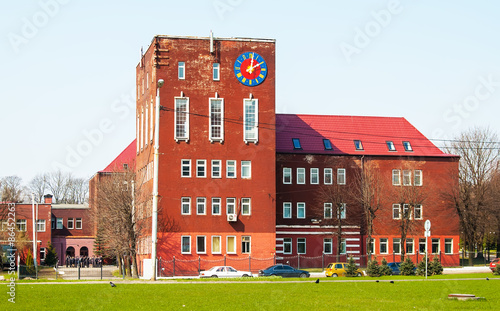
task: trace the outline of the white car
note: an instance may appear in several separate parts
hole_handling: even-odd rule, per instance
[[[232,267],[230,266],[216,266],[204,271],[200,271],[200,278],[206,278],[211,277],[215,278],[222,277],[252,277],[252,273],[247,271],[238,271]]]

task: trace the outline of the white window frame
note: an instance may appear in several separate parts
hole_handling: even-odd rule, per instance
[[[417,186],[422,186],[423,184],[423,177],[422,170],[414,170],[414,185]]]
[[[231,235],[226,237],[226,253],[229,254],[235,254],[237,253],[236,236]],[[233,241],[233,243],[234,251],[229,251],[230,241],[231,238]]]
[[[220,98],[209,98],[209,119],[208,117],[209,125],[209,141],[212,142],[223,142],[224,140],[224,99]],[[214,111],[213,113],[212,104],[214,102],[220,102],[220,125],[213,124],[213,118],[216,117],[216,113]],[[220,135],[218,136],[214,136],[214,128],[218,128],[220,131]]]
[[[213,63],[213,80],[216,81],[220,81],[220,63]]]
[[[243,122],[244,138],[244,142],[247,143],[251,142],[256,143],[258,142],[259,134],[258,130],[259,126],[259,110],[258,99],[253,99],[249,98],[243,100]],[[251,102],[255,102],[255,110],[254,117],[252,122],[251,114],[247,112],[247,103]]]
[[[325,185],[329,185],[333,184],[333,169],[331,168],[324,168],[324,183]],[[329,178],[329,181],[326,179]]]
[[[401,219],[401,208],[400,204],[392,204],[392,219],[397,220]],[[397,218],[395,212],[395,211],[397,211]]]
[[[426,249],[426,239],[424,238],[419,238],[419,253],[425,253]]]
[[[345,185],[346,183],[346,169],[344,168],[338,168],[337,171],[337,184],[341,185]]]
[[[206,254],[206,236],[202,235],[197,235],[196,238],[196,253],[199,254]],[[202,238],[202,242],[204,243],[198,243],[200,242],[199,238]],[[200,246],[204,247],[203,248],[203,250],[200,250]]]
[[[393,238],[392,244],[393,254],[401,254],[401,246],[402,248],[401,242],[401,238]],[[400,247],[399,248],[399,251],[396,251],[396,246]]]
[[[405,246],[406,250],[406,254],[415,254],[415,248],[414,239],[412,238],[407,238],[406,241]],[[409,246],[411,246],[411,250],[409,250]]]
[[[241,239],[241,253],[244,254],[250,254],[251,252],[251,236],[242,236]],[[249,248],[246,250],[244,249]]]
[[[346,219],[346,203],[340,203],[339,210],[340,208],[340,215],[336,216],[339,217],[341,219]]]
[[[293,252],[293,242],[292,238],[283,238],[283,254],[292,254]],[[289,251],[286,251],[287,247],[286,246],[290,247],[289,248]]]
[[[67,221],[67,229],[74,229],[74,225],[75,221],[74,218],[68,218]]]
[[[56,229],[63,229],[64,227],[63,222],[63,218],[56,218]]]
[[[191,197],[181,197],[181,215],[191,215]],[[184,207],[187,207],[187,212],[184,211]]]
[[[190,116],[189,111],[190,111],[189,107],[190,105],[189,101],[189,97],[174,97],[174,138],[176,142],[181,141],[189,141],[190,133]],[[186,110],[182,111],[178,110],[178,101],[186,101]],[[178,125],[183,127],[185,132],[184,135],[177,131]],[[183,124],[179,123],[181,121],[178,120],[181,114],[184,114],[185,120]]]
[[[398,169],[393,169],[392,172],[392,185],[396,186],[400,186],[401,184],[401,171]]]
[[[297,219],[305,219],[306,217],[306,203],[304,202],[298,202],[297,205]],[[303,217],[300,217],[300,212],[298,212],[302,210],[303,210]]]
[[[251,215],[251,198],[241,198],[241,215]]]
[[[284,167],[283,170],[283,184],[292,184],[292,168]]]
[[[379,241],[379,254],[387,254],[389,253],[388,242],[388,238],[380,238]],[[382,247],[385,246],[385,252],[382,251]]]
[[[191,236],[181,236],[181,253],[184,254],[191,254]],[[184,251],[184,246],[185,246],[187,245],[189,249],[188,251]],[[185,244],[185,241],[187,241],[187,244]]]
[[[75,218],[75,229],[80,230],[84,229],[83,228],[83,219],[81,218]]]
[[[220,160],[211,160],[211,177],[214,178],[222,178],[222,161]],[[214,169],[214,168],[218,168],[218,171]]]
[[[341,245],[340,254],[346,254],[347,252],[347,244],[345,239],[341,239]]]
[[[185,80],[186,68],[186,63],[184,62],[178,62],[178,79],[181,80]]]
[[[236,214],[236,198],[232,197],[228,197],[227,199],[226,197],[226,214]],[[232,209],[232,212],[230,212],[230,209]]]
[[[206,197],[197,197],[196,200],[196,214],[199,215],[206,215]],[[201,213],[200,211],[200,206],[202,209]]]
[[[440,238],[432,238],[431,241],[431,252],[429,253],[434,254],[439,254],[440,252]],[[435,253],[433,250],[433,246],[435,245],[434,241],[437,241],[437,250]]]
[[[333,204],[331,203],[324,203],[324,219],[332,219],[333,217]],[[329,216],[327,215],[327,211],[329,211]]]
[[[226,178],[237,178],[237,161],[235,160],[226,160]],[[230,176],[230,172],[234,174],[234,176]]]
[[[319,168],[310,168],[310,184],[319,184]]]
[[[149,135],[149,108],[146,101],[145,106],[145,122],[144,126],[145,130],[145,136],[144,143],[147,148],[149,141],[148,137]]]
[[[283,218],[286,219],[291,219],[292,217],[292,203],[290,202],[283,202]],[[287,215],[287,209],[288,211],[288,217],[284,217]]]
[[[212,236],[211,239],[211,250],[212,254],[221,254],[222,252],[222,240],[220,235],[216,235],[218,236]],[[219,240],[219,250],[214,250],[214,246],[217,244],[213,242],[217,239]]]
[[[245,160],[244,162],[242,159],[241,164],[241,178],[244,179],[251,179],[252,173],[251,175],[252,168],[251,161]]]
[[[445,238],[444,251],[445,254],[453,254],[453,238]],[[450,250],[451,251],[447,252],[447,246],[449,246]]]
[[[323,253],[326,254],[333,254],[333,242],[332,238],[324,238],[323,241]],[[326,246],[329,245],[330,250],[328,253],[326,250]]]
[[[36,231],[39,232],[45,232],[46,230],[46,223],[45,219],[37,219],[36,226]]]
[[[153,128],[154,122],[154,109],[153,100],[151,100],[150,105],[150,138],[149,138],[151,143],[153,142],[153,138],[154,126]]]
[[[181,178],[190,178],[191,176],[191,159],[181,159]],[[184,168],[187,168],[188,170],[188,175],[185,176],[184,173]]]
[[[410,205],[411,204],[403,204],[402,215],[402,217],[405,217],[405,219],[410,219],[411,221],[413,214],[412,216],[412,211]],[[406,218],[406,214],[409,213],[408,218]]]
[[[42,247],[40,249],[40,260],[43,261],[45,260],[46,256],[46,248]]]
[[[206,165],[207,161],[203,159],[197,159],[196,162],[196,177],[199,178],[206,178],[207,176],[207,169]],[[200,169],[202,169],[201,173],[203,174],[200,174]]]
[[[306,254],[307,252],[307,243],[306,238],[297,238],[297,254]],[[299,245],[303,245],[304,250],[301,253]]]
[[[297,168],[297,184],[305,184],[306,182],[306,169],[304,168]],[[299,181],[302,179],[302,182]]]
[[[371,239],[371,243],[370,244],[370,239],[367,238],[367,251],[371,251],[371,253],[372,255],[376,253],[376,243],[374,238],[372,237]]]
[[[411,170],[403,170],[403,185],[406,186],[411,186]]]
[[[212,215],[221,215],[222,203],[222,199],[219,197],[212,197],[211,202],[211,209]],[[216,212],[214,212],[214,210],[217,205],[218,207],[218,213]]]

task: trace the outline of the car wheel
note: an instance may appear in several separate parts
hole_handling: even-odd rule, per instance
[[[301,278],[304,278],[308,276],[304,273],[302,273],[298,276]]]
[[[217,275],[213,275],[210,277],[214,278],[218,278],[218,276]]]
[[[241,276],[243,277],[251,277],[249,275],[245,274],[243,275]]]
[[[357,274],[358,277],[361,277],[362,275],[359,271]]]
[[[331,275],[333,276],[331,277],[337,277],[339,276],[335,273]]]

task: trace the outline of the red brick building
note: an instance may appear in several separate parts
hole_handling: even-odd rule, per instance
[[[362,264],[366,264],[368,230],[365,211],[360,190],[367,172],[372,175],[375,181],[371,187],[379,207],[375,214],[373,225],[371,252],[378,260],[401,261],[402,246],[415,262],[422,260],[422,254],[425,250],[424,223],[428,219],[432,222],[431,236],[428,241],[429,252],[440,256],[443,265],[459,265],[459,220],[452,203],[447,197],[451,189],[458,187],[458,157],[443,153],[403,118],[377,117],[300,115],[278,114],[276,120],[277,135],[276,150],[277,154],[276,169],[277,197],[276,208],[276,252],[283,255],[283,260],[297,265],[318,267],[330,261],[345,261],[350,254]]]
[[[237,268],[240,261],[249,257],[270,258],[274,255],[275,235],[275,102],[275,41],[266,39],[215,38],[155,36],[136,69],[137,83],[137,172],[140,176],[136,186],[141,188],[142,198],[138,198],[138,213],[147,225],[151,223],[153,168],[154,107],[158,80],[163,78],[165,85],[159,89],[161,104],[159,139],[159,210],[158,257],[170,261],[175,255],[177,272],[185,271],[191,273],[210,267],[216,261],[233,260],[232,264]],[[142,237],[138,250],[141,259],[151,258],[151,230],[149,225]],[[271,263],[263,261],[251,266],[256,270]]]

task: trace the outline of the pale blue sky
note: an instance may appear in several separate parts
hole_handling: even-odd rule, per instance
[[[26,183],[37,173],[52,171],[54,167],[62,167],[80,177],[90,177],[97,171],[102,169],[134,139],[135,68],[139,60],[141,46],[146,49],[155,34],[206,36],[213,30],[215,37],[251,37],[276,39],[276,104],[277,112],[290,113],[390,116],[405,117],[425,135],[433,139],[450,138],[472,126],[488,126],[500,134],[500,126],[497,120],[500,110],[500,42],[498,38],[500,27],[500,3],[496,1],[437,1],[433,0],[367,1],[269,1],[255,0],[139,1],[28,0],[24,1],[2,1],[0,9],[0,54],[2,61],[0,80],[0,89],[3,96],[0,118],[0,130],[2,141],[0,176],[19,175]]]

